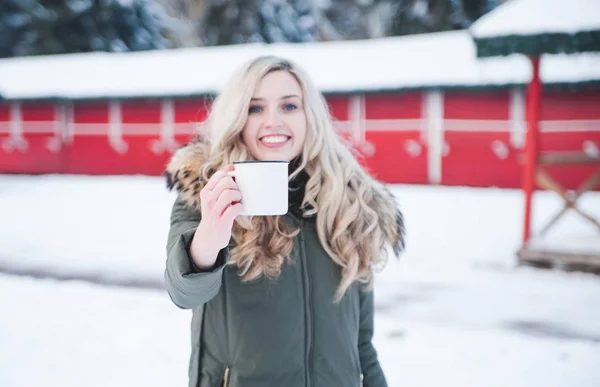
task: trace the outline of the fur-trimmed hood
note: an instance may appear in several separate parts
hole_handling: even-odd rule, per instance
[[[209,152],[208,144],[199,138],[179,148],[170,159],[164,172],[168,189],[176,191],[180,199],[190,208],[200,211],[200,193],[205,183],[200,175],[200,166],[204,164]],[[387,197],[377,196],[375,200],[382,226],[388,236],[388,240],[392,241],[393,252],[398,255],[404,250],[405,228],[403,215],[399,209],[392,193],[386,189]]]
[[[200,166],[203,165],[209,152],[208,146],[204,141],[197,139],[183,146],[176,151],[171,158],[168,163],[164,174],[166,178],[167,188],[170,190],[175,190],[180,198],[187,206],[200,212],[200,193],[205,183],[201,178],[200,173]]]

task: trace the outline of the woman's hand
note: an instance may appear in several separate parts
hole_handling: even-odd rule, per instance
[[[191,252],[194,262],[199,268],[206,269],[214,266],[219,251],[227,246],[230,240],[234,220],[242,211],[241,194],[235,181],[227,172],[235,170],[230,164],[224,170],[220,170],[213,174],[200,193],[201,203],[201,220],[194,235],[191,246]]]

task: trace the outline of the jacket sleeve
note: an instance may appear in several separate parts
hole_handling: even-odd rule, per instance
[[[200,214],[187,208],[178,198],[173,205],[167,243],[167,256],[165,274],[165,285],[170,298],[181,309],[192,309],[209,301],[218,293],[221,285],[223,271],[228,257],[228,250],[224,249],[220,251],[214,267],[207,270],[199,270],[194,264],[189,249],[195,232],[200,220]]]
[[[360,310],[359,347],[359,354],[364,387],[387,387],[387,382],[379,362],[376,350],[372,343],[374,328],[374,300],[373,291],[366,291],[360,290]]]

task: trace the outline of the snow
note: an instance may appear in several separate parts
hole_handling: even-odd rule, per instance
[[[471,27],[471,31],[476,38],[484,38],[511,35],[534,35],[546,33],[559,33],[572,34],[584,31],[600,31],[600,0],[512,0],[506,2],[476,21]]]
[[[190,312],[173,310],[173,304],[163,292],[101,287],[81,282],[61,282],[0,275],[0,285],[2,292],[0,307],[3,316],[0,322],[0,383],[3,387],[60,386],[118,387],[123,386],[187,386],[187,370],[189,334],[186,330],[189,326]]]
[[[405,214],[408,231],[407,249],[400,261],[391,260],[376,281],[376,346],[390,386],[475,386],[496,387],[567,386],[590,387],[599,386],[600,330],[600,277],[589,274],[544,270],[516,266],[515,255],[522,233],[523,194],[516,190],[396,185],[390,187]],[[174,307],[164,290],[95,285],[82,281],[64,281],[0,274],[0,386],[21,387],[36,385],[100,387],[186,385],[190,313]],[[162,178],[141,176],[97,177],[58,175],[34,176],[0,176],[0,266],[1,270],[79,276],[97,276],[114,283],[133,278],[162,282],[165,256],[165,244],[173,195],[166,192]],[[534,229],[538,229],[562,207],[560,199],[550,192],[536,192],[534,199]],[[570,212],[552,231],[555,237],[599,235],[593,227]],[[600,216],[600,193],[592,192],[580,198],[580,207],[593,215]]]
[[[113,281],[126,281],[139,276],[162,284],[162,268],[166,248],[164,243],[169,224],[168,219],[170,208],[167,204],[173,197],[166,189],[164,184],[154,178],[137,177],[132,180],[126,177],[80,177],[73,180],[56,176],[32,178],[25,176],[8,176],[0,179],[0,239],[0,266],[10,266],[12,270],[38,269],[55,271],[57,275],[72,276],[86,276],[92,273]],[[30,219],[36,219],[33,227]]]
[[[576,252],[580,254],[600,255],[600,237],[597,231],[598,230],[597,226],[591,226],[589,232],[584,234],[566,231],[557,236],[553,235],[551,231],[548,235],[536,236],[528,243],[528,248],[539,251],[572,252]]]
[[[531,76],[531,68],[527,58],[520,56],[500,58],[477,59],[473,40],[467,31],[447,32],[356,41],[301,43],[251,44],[123,53],[90,53],[50,56],[11,58],[0,60],[0,96],[6,99],[64,98],[68,99],[91,98],[146,97],[182,96],[218,92],[237,67],[245,61],[264,54],[278,55],[295,61],[307,71],[323,92],[343,92],[409,88],[526,84]],[[600,54],[587,53],[575,55],[547,55],[542,63],[541,76],[544,83],[596,81],[600,79]]]

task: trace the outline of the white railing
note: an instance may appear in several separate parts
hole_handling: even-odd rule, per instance
[[[443,119],[444,131],[469,132],[510,132],[513,121],[507,120],[493,120]],[[540,132],[600,132],[600,120],[546,120],[540,122]],[[366,131],[420,131],[425,119],[393,119],[377,120],[365,119]],[[159,123],[120,123],[123,135],[160,135],[163,124]],[[56,134],[56,125],[62,123],[57,120],[47,121],[21,121],[22,134]],[[108,133],[109,123],[79,123],[75,122],[70,124],[73,129],[73,135],[81,136],[104,135]],[[174,123],[174,134],[191,135],[198,133],[202,127],[202,123]],[[344,132],[351,131],[354,126],[352,121],[337,121],[333,124],[335,129]],[[11,134],[12,121],[0,121],[0,134]],[[526,121],[521,123],[526,126]]]

